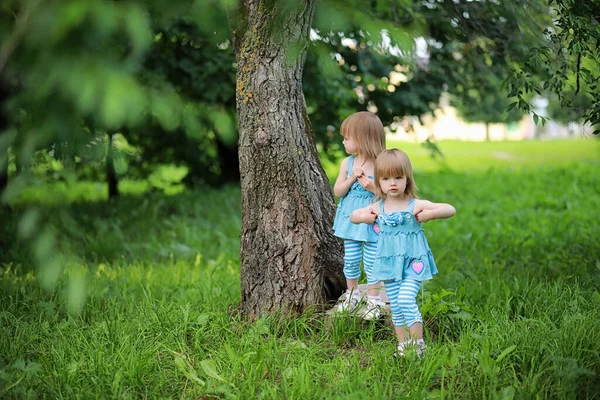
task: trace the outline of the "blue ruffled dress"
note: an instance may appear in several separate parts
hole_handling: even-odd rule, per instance
[[[376,242],[379,238],[373,229],[373,225],[364,223],[354,224],[350,221],[349,217],[351,212],[357,209],[365,207],[373,202],[374,194],[362,187],[356,180],[345,195],[340,200],[336,213],[333,226],[335,236],[345,239],[368,242]],[[354,161],[354,156],[350,156],[348,160],[347,178],[351,175]],[[370,175],[369,178],[374,179]]]
[[[401,281],[405,279],[410,279],[419,281],[430,280],[438,271],[422,227],[413,214],[415,200],[411,199],[406,210],[385,214],[382,200],[380,204],[380,212],[375,223],[379,226],[379,239],[373,269],[373,279],[380,280],[394,280]]]

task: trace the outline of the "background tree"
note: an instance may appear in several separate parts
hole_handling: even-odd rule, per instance
[[[144,80],[141,73],[145,55],[152,43],[153,38],[149,16],[144,3],[91,1],[43,2],[36,0],[4,2],[0,17],[0,29],[5,39],[0,48],[0,73],[9,85],[10,97],[4,97],[1,106],[4,115],[8,117],[8,134],[2,133],[0,155],[6,155],[9,147],[16,158],[17,169],[2,197],[3,203],[11,203],[31,181],[31,167],[36,150],[46,149],[62,160],[74,159],[74,153],[66,157],[65,152],[72,152],[77,142],[94,139],[101,132],[122,131],[126,128],[138,129],[148,123],[159,123],[165,131],[173,130],[183,124],[180,112],[183,101],[170,85]],[[34,258],[43,266],[42,284],[52,286],[60,274],[60,262],[55,258],[56,244],[49,226],[38,229],[20,230],[23,238],[35,242]],[[22,215],[22,226],[37,227],[41,222],[39,212],[25,210]],[[0,170],[6,171],[8,159],[0,156]]]
[[[232,182],[239,182],[239,168],[237,150],[237,131],[235,109],[235,60],[229,39],[225,37],[216,39],[209,33],[198,28],[203,19],[179,16],[163,25],[155,24],[155,39],[144,63],[146,79],[169,83],[186,102],[182,115],[183,120],[189,120],[188,126],[181,126],[171,134],[166,134],[160,125],[154,124],[128,135],[128,140],[141,149],[143,162],[140,169],[141,176],[148,176],[156,165],[172,163],[186,166],[189,170],[186,180],[187,185],[207,184],[217,186]],[[227,34],[227,21],[219,29]],[[221,10],[213,10],[213,18]]]
[[[498,77],[488,73],[479,74],[475,71],[473,75],[465,75],[463,80],[465,85],[457,85],[455,94],[450,97],[450,104],[456,108],[460,117],[467,122],[481,122],[485,124],[486,140],[491,140],[490,133],[490,124],[499,123],[507,124],[517,122],[523,117],[522,113],[513,108],[509,109],[511,102],[501,88],[502,82]]]
[[[525,23],[529,23],[528,31],[542,37],[542,41],[536,39],[510,66],[506,81],[509,96],[516,98],[514,104],[526,112],[532,112],[535,121],[545,123],[546,118],[536,114],[531,105],[531,94],[543,95],[551,98],[557,96],[562,107],[571,109],[569,120],[583,120],[592,126],[594,135],[600,133],[597,126],[600,122],[600,102],[599,89],[600,73],[597,67],[599,61],[598,57],[600,29],[600,4],[596,1],[549,0],[541,3],[546,7],[541,10],[537,1],[530,0],[522,3],[522,10],[532,18],[522,21],[519,27],[523,31]]]
[[[8,148],[6,144],[9,140],[9,132],[8,130],[10,126],[9,117],[6,110],[0,107],[0,186],[0,197],[1,197],[8,184],[8,161],[9,157]],[[10,95],[8,83],[4,79],[2,75],[0,75],[0,105],[5,104]]]

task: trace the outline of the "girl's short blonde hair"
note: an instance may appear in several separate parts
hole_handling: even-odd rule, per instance
[[[377,158],[377,157],[385,148],[385,134],[382,122],[376,115],[370,112],[364,111],[352,114],[343,121],[340,130],[340,134],[344,137],[350,137],[356,144],[358,148],[358,153],[373,161]]]
[[[374,180],[377,198],[384,198],[379,181],[381,178],[388,177],[406,177],[407,180],[406,187],[404,194],[410,198],[417,198],[417,193],[418,189],[415,182],[411,163],[407,154],[401,150],[397,149],[389,149],[380,153],[375,162],[375,171]]]

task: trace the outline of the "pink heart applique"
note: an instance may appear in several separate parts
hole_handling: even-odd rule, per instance
[[[413,262],[412,265],[413,270],[418,274],[420,274],[422,271],[424,267],[424,266],[423,262],[417,261],[419,262]]]
[[[380,231],[380,228],[378,224],[376,223],[374,223],[372,227],[373,230],[375,234],[379,235]]]

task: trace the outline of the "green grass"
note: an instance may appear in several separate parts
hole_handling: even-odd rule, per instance
[[[390,135],[387,140],[387,148],[400,148],[408,154],[415,171],[430,172],[445,169],[450,169],[457,172],[482,171],[493,169],[526,170],[549,166],[563,166],[581,161],[590,160],[600,161],[600,140],[596,137],[543,141],[536,140],[526,141],[480,142],[440,141],[437,145],[443,157],[432,158],[431,152],[420,144],[396,140]],[[324,167],[329,177],[336,177],[339,167],[337,163],[324,160]],[[340,157],[345,155],[340,152]]]
[[[600,160],[600,140],[594,137],[563,140],[482,142],[439,141],[438,146],[443,156],[442,162],[432,160],[429,151],[417,144],[388,140],[388,147],[397,147],[405,150],[415,165],[415,169],[420,170],[431,171],[445,167],[458,171],[479,171],[491,168],[519,170],[524,169],[534,169],[541,166],[563,166],[585,160]]]
[[[231,186],[220,191],[198,190],[171,196],[151,194],[125,196],[117,202],[103,201],[37,206],[38,220],[56,231],[55,247],[63,253],[57,286],[50,290],[41,289],[41,275],[34,270],[25,244],[1,234],[0,264],[0,398],[287,398],[291,399],[484,398],[597,398],[600,382],[600,244],[599,240],[600,180],[595,150],[571,147],[572,152],[557,150],[551,158],[528,156],[522,166],[500,165],[488,154],[511,151],[506,143],[471,145],[485,155],[477,165],[456,155],[461,168],[419,168],[416,177],[421,197],[453,203],[459,212],[455,218],[426,224],[426,232],[441,273],[426,285],[418,300],[426,319],[427,357],[394,359],[394,333],[386,323],[368,323],[350,318],[332,320],[313,310],[299,316],[274,315],[252,322],[240,315],[239,235],[240,231],[239,189]],[[18,221],[4,218],[1,230]],[[540,141],[548,152],[558,144]],[[444,151],[450,157],[450,142]]]

